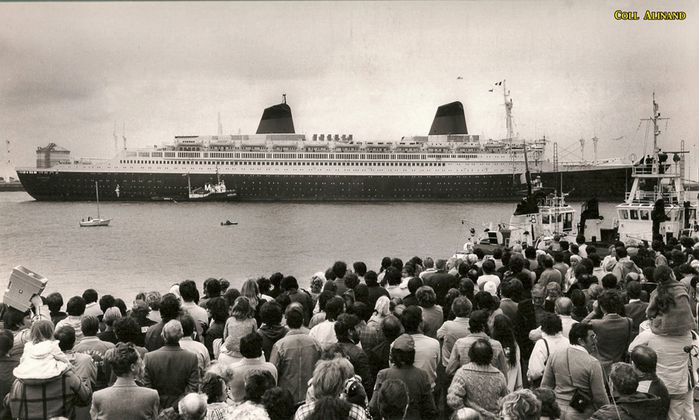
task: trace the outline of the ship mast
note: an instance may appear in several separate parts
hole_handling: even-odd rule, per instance
[[[669,120],[669,118],[661,118],[660,116],[659,107],[655,99],[655,94],[654,91],[652,96],[653,108],[653,116],[650,118],[642,119],[642,121],[653,121],[653,152],[654,154],[658,153],[658,149],[657,144],[658,136],[661,132],[658,126],[658,121],[665,120]]]
[[[510,96],[510,92],[506,88],[506,81],[504,78],[502,82],[503,90],[503,95],[506,115],[506,119],[507,139],[511,142],[513,138],[513,131],[512,112],[513,102]]]

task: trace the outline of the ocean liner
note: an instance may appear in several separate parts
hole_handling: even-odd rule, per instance
[[[630,181],[631,165],[618,161],[566,164],[544,159],[547,139],[523,142],[513,138],[511,118],[512,103],[506,91],[505,100],[508,134],[506,139],[481,141],[480,136],[468,133],[462,103],[455,102],[438,107],[428,136],[403,137],[400,141],[358,141],[350,134],[314,134],[310,136],[295,133],[291,109],[285,100],[264,110],[256,135],[222,135],[219,125],[219,135],[197,136],[176,136],[172,144],[148,149],[124,149],[110,160],[72,159],[69,152],[54,144],[37,149],[37,167],[17,169],[18,176],[27,192],[37,200],[72,201],[93,199],[95,181],[99,184],[101,200],[106,201],[190,200],[190,189],[222,181],[242,201],[513,201],[521,198],[526,153],[532,175],[548,186],[557,186],[570,193],[569,199],[621,200]]]

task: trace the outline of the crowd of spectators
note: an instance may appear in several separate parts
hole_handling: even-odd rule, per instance
[[[164,293],[153,291],[136,294],[130,305],[90,288],[66,301],[60,293],[32,297],[28,311],[0,304],[0,419],[254,419],[258,420],[411,419],[695,419],[693,389],[697,379],[697,283],[699,279],[699,246],[691,238],[627,247],[621,242],[599,251],[581,239],[572,244],[558,238],[535,247],[496,249],[488,256],[478,247],[471,253],[446,259],[385,257],[375,272],[363,262],[335,262],[329,269],[313,274],[303,288],[294,276],[274,275],[246,280],[236,289],[224,279],[208,278],[200,287],[190,279],[173,285]]]

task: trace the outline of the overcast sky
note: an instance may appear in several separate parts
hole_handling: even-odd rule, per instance
[[[699,89],[699,8],[696,1],[647,1],[592,1],[362,2],[66,3],[0,3],[0,138],[11,141],[11,157],[17,166],[34,164],[34,148],[54,142],[71,150],[74,156],[110,157],[114,154],[113,129],[117,121],[119,135],[125,122],[129,146],[162,145],[176,135],[216,134],[219,111],[225,133],[254,133],[264,108],[280,102],[286,92],[298,133],[353,133],[358,140],[396,140],[405,135],[427,134],[438,105],[457,100],[464,104],[469,132],[496,139],[506,135],[501,91],[489,92],[495,82],[505,79],[513,97],[516,131],[523,138],[545,136],[579,157],[578,139],[599,136],[601,156],[641,155],[646,129],[638,121],[651,115],[651,95],[654,90],[663,114],[672,118],[661,126],[665,148],[679,147],[679,139],[686,139],[689,148],[698,141],[697,100]],[[659,10],[666,5],[687,12],[686,21],[615,21],[614,10]],[[592,144],[588,141],[585,158],[592,159]]]

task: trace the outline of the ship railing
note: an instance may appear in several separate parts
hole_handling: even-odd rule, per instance
[[[651,164],[645,164],[637,165],[632,167],[632,176],[641,175],[661,175],[664,177],[678,177],[681,175],[671,172],[667,172],[670,168],[671,164],[664,164],[661,166],[656,163]]]
[[[681,203],[685,200],[685,196],[684,192],[672,191],[666,192],[644,191],[637,191],[633,197],[631,197],[631,193],[627,192],[625,197],[627,201],[631,198],[635,201],[653,203],[660,199],[664,200],[666,204],[677,204]]]

